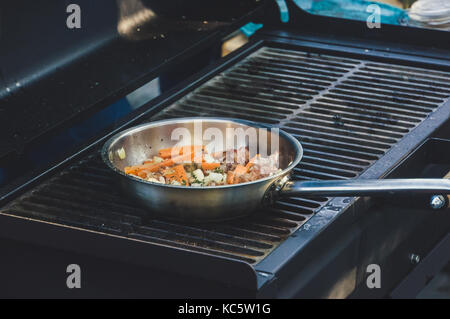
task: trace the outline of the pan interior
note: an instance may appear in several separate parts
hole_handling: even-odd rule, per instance
[[[144,124],[127,130],[111,138],[105,145],[103,151],[105,159],[111,167],[122,172],[126,166],[138,165],[157,154],[160,149],[183,145],[205,145],[209,149],[217,151],[226,149],[226,145],[234,145],[234,148],[249,147],[251,156],[262,152],[269,155],[276,151],[280,154],[279,166],[283,170],[298,163],[301,157],[301,147],[298,141],[283,131],[247,121],[204,118],[190,118],[155,122]]]

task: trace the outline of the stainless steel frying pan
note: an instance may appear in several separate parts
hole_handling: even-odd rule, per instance
[[[281,173],[252,182],[230,185],[210,187],[190,187],[152,183],[123,173],[124,167],[140,164],[157,153],[159,149],[171,147],[178,142],[171,139],[173,130],[179,128],[186,128],[194,136],[194,122],[201,123],[202,129],[215,128],[225,132],[226,128],[268,128],[260,124],[242,120],[214,118],[184,118],[149,123],[128,129],[114,136],[106,142],[102,150],[102,157],[107,166],[116,174],[123,190],[132,198],[149,208],[152,213],[156,213],[166,218],[195,222],[226,220],[245,216],[253,212],[260,205],[267,205],[268,199],[280,196],[316,195],[333,197],[340,196],[362,196],[408,194],[413,192],[419,194],[450,194],[450,179],[402,179],[380,180],[344,180],[322,181],[292,181],[289,177],[291,171],[301,160],[303,153],[302,145],[292,136],[280,130],[276,137],[273,132],[267,135],[268,144],[277,137],[279,141],[280,161]],[[197,141],[191,140],[192,145],[199,145]]]

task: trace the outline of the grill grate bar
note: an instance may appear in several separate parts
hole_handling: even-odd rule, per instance
[[[223,106],[223,104],[217,103],[210,103],[209,106],[204,103],[196,101],[184,101],[181,105],[182,107],[187,108],[191,110],[197,110],[200,112],[208,112],[212,105],[219,107]],[[275,119],[283,119],[287,117],[279,114],[279,113],[261,110],[256,111],[252,111],[257,115],[263,117],[271,117]],[[233,114],[241,114],[246,111],[250,111],[250,109],[243,107],[242,108],[230,106],[227,107],[226,112]]]
[[[352,112],[352,110],[347,110],[340,108],[336,108],[333,104],[316,103],[311,105],[309,109],[302,112],[306,117],[310,113],[314,113],[314,118],[327,116],[333,118],[334,121],[338,123],[344,123],[347,121],[358,122],[360,120],[361,124],[372,121],[374,122],[373,126],[377,125],[378,126],[394,127],[398,131],[402,133],[406,133],[416,126],[412,123],[401,120],[394,119],[377,112],[371,113],[360,113]],[[297,121],[303,118],[302,117],[298,117]]]
[[[389,97],[385,95],[369,94],[361,92],[354,91],[348,90],[334,89],[330,91],[335,96],[362,102],[362,103],[366,103],[366,102],[393,107],[395,108],[400,104],[406,109],[416,111],[428,113],[436,108],[436,104],[429,102],[424,102],[407,99],[404,99],[396,97]]]
[[[45,221],[64,224],[69,226],[93,229],[94,230],[102,232],[111,232],[116,235],[123,235],[132,226],[122,221],[119,221],[112,219],[105,220],[96,216],[81,215],[76,212],[65,211],[57,208],[49,207],[45,205],[34,204],[26,202],[12,206],[5,213],[14,214],[29,218],[33,218]]]
[[[359,166],[348,163],[344,161],[332,160],[318,156],[312,156],[304,155],[302,159],[303,163],[316,164],[320,163],[323,165],[328,165],[333,168],[340,169],[351,172],[360,172],[364,170],[364,166]]]
[[[70,202],[65,199],[61,199],[60,195],[42,192],[38,197],[33,198],[29,200],[39,205],[43,205],[59,207],[73,212],[77,212],[82,215],[92,209],[97,209],[94,205],[98,204],[94,201],[83,201],[79,198],[73,198],[80,202],[70,201]],[[103,202],[106,206],[97,210],[98,214],[106,218],[112,218],[116,219],[121,222],[124,222],[136,224],[140,224],[142,219],[137,216],[125,215],[126,211],[124,208],[122,211],[117,209],[107,207],[107,203]]]
[[[130,233],[128,237],[134,239],[161,244],[167,245],[180,248],[187,249],[193,251],[211,254],[243,261],[252,264],[256,263],[256,258],[252,258],[252,256],[248,256],[244,254],[240,254],[233,252],[229,252],[225,250],[219,249],[217,247],[213,248],[189,245],[182,242],[184,241],[175,241],[171,239],[162,239],[165,237],[160,233],[156,233],[152,234],[149,230],[142,228],[137,230],[140,233]]]
[[[344,115],[343,117],[350,113],[351,118],[358,119],[360,116],[364,118],[371,118],[374,120],[378,119],[385,122],[390,123],[394,123],[398,125],[407,125],[407,127],[415,126],[420,121],[418,117],[409,116],[405,115],[388,112],[385,110],[375,110],[375,106],[373,110],[362,108],[358,105],[350,106],[345,103],[334,100],[324,99],[319,99],[319,102],[315,103],[311,105],[311,109],[319,109]]]
[[[378,83],[362,78],[356,79],[352,78],[343,82],[343,84],[355,87],[360,87],[365,91],[368,89],[377,89],[386,91],[391,92],[394,94],[398,93],[403,94],[420,95],[429,98],[434,98],[439,99],[443,101],[446,100],[447,95],[436,92],[428,92],[421,90],[408,88],[403,85],[387,84]]]
[[[308,64],[291,61],[285,61],[272,58],[255,58],[243,66],[247,66],[254,67],[265,66],[270,67],[275,66],[279,68],[287,68],[290,70],[297,71],[296,74],[306,74],[313,73],[313,77],[320,79],[320,78],[327,79],[331,78],[336,79],[338,78],[348,71],[344,69],[337,69],[331,70],[330,68],[321,66],[313,65],[308,65]]]
[[[236,242],[233,243],[221,241],[224,239],[219,236],[213,240],[204,236],[200,236],[189,234],[185,231],[181,233],[169,228],[169,229],[154,228],[148,225],[139,227],[139,231],[145,235],[146,234],[153,236],[159,237],[184,243],[195,243],[195,246],[199,246],[205,248],[214,248],[240,255],[246,257],[257,257],[262,255],[265,253],[263,251],[244,246],[245,245],[236,245]]]
[[[438,83],[441,87],[450,89],[450,85],[448,84],[449,78],[436,77],[432,77],[421,75],[416,74],[409,72],[396,73],[394,72],[386,72],[386,70],[369,67],[363,67],[361,73],[371,75],[369,76],[374,76],[402,82],[418,84],[428,86],[432,86]]]
[[[254,90],[256,89],[261,92],[267,92],[270,94],[279,94],[284,93],[295,97],[299,97],[307,99],[310,99],[312,95],[316,94],[317,90],[301,88],[295,87],[295,85],[289,85],[273,83],[268,84],[254,79],[242,79],[242,76],[239,77],[227,76],[227,79],[231,79],[233,81],[217,81],[221,84],[226,88],[232,88],[237,86],[250,88]],[[201,96],[201,90],[196,94]],[[214,90],[214,87],[211,87],[211,90]],[[207,88],[204,89],[207,90]]]
[[[269,76],[261,74],[260,75],[256,74],[249,74],[244,71],[234,70],[229,72],[229,74],[232,76],[229,78],[234,80],[234,77],[239,77],[243,79],[248,80],[254,81],[254,83],[258,83],[258,85],[262,83],[265,86],[277,85],[289,87],[293,86],[297,86],[302,85],[297,89],[304,91],[306,90],[305,95],[310,93],[315,94],[319,91],[325,89],[325,87],[314,84],[307,82],[296,81],[292,79],[288,78],[278,77],[272,76],[269,83],[267,80]],[[226,76],[228,76],[228,72]]]
[[[201,91],[205,93],[213,92],[213,93],[226,95],[228,97],[234,96],[235,100],[237,98],[245,101],[252,102],[256,102],[269,103],[283,107],[284,103],[288,103],[292,105],[298,105],[298,103],[303,103],[312,96],[308,95],[296,94],[291,94],[280,97],[276,96],[272,90],[261,90],[263,89],[258,90],[258,93],[250,91],[243,86],[228,85],[223,87],[207,87]]]
[[[288,201],[279,201],[275,203],[275,207],[278,208],[284,209],[287,211],[289,211],[293,209],[298,209],[300,208],[303,212],[305,214],[312,214],[314,213],[314,209],[311,209],[310,207],[297,203],[298,204],[294,204]]]
[[[316,79],[309,74],[308,73],[304,74],[293,72],[289,72],[279,68],[273,68],[258,66],[257,70],[255,67],[249,66],[248,65],[247,69],[243,69],[240,71],[249,74],[254,74],[256,71],[259,74],[269,77],[282,78],[289,79],[298,82],[298,84],[303,84],[304,82],[321,87],[325,88],[329,86],[334,80],[334,78],[324,78]]]
[[[299,55],[291,54],[288,52],[282,52],[278,50],[271,50],[270,48],[266,48],[257,55],[253,56],[251,60],[264,59],[270,61],[276,61],[296,65],[300,65],[305,68],[310,69],[320,68],[324,70],[329,71],[340,73],[344,73],[351,69],[360,62],[356,60],[349,60],[337,59],[334,57],[329,56],[310,53]]]
[[[259,121],[263,123],[274,124],[278,123],[278,121],[270,118],[262,117],[255,115],[249,115],[246,113],[232,113],[224,111],[216,111],[213,113],[217,116],[222,116],[229,117],[234,115],[238,118],[253,121]],[[172,117],[173,118],[187,116],[187,117],[200,116],[211,116],[212,114],[209,110],[205,110],[201,112],[197,112],[192,110],[184,109],[180,110],[177,110],[177,112],[172,112],[172,110],[168,110],[160,116],[167,115],[163,118],[168,118]]]
[[[305,149],[305,153],[311,150],[314,151],[319,151],[332,154],[334,153],[338,155],[352,158],[356,157],[361,159],[370,161],[374,161],[378,158],[377,154],[373,154],[366,152],[362,150],[352,149],[351,148],[343,149],[340,145],[336,146],[324,144],[317,144],[313,143],[306,139],[301,139],[301,137],[298,137]]]
[[[304,170],[308,170],[312,172],[314,171],[318,173],[326,173],[330,175],[331,176],[339,176],[343,178],[352,178],[357,176],[358,172],[343,169],[339,169],[327,165],[323,165],[311,163],[307,161],[303,162],[298,167],[298,169],[304,171]]]
[[[367,101],[347,98],[343,96],[339,96],[330,94],[326,94],[324,98],[317,99],[318,102],[323,102],[332,104],[337,106],[341,106],[349,108],[357,108],[364,112],[369,109],[377,112],[381,112],[384,114],[391,116],[404,117],[410,120],[415,122],[419,122],[421,118],[426,117],[427,113],[422,111],[420,112],[406,109],[398,110],[394,107],[391,107],[387,105],[379,105],[379,103],[375,103],[372,101]],[[370,103],[370,107],[366,105]]]
[[[396,87],[403,87],[408,86],[415,91],[419,93],[419,92],[426,95],[431,94],[443,94],[444,96],[450,93],[450,90],[442,87],[436,87],[419,84],[415,83],[414,85],[406,82],[396,81],[389,78],[377,76],[378,77],[373,77],[364,73],[360,72],[353,76],[351,80],[364,81],[371,83],[384,85]]]
[[[428,96],[407,92],[409,93],[402,93],[398,91],[395,91],[391,89],[387,89],[376,87],[372,87],[366,86],[368,87],[364,87],[364,94],[373,94],[375,96],[385,96],[393,100],[398,99],[405,99],[409,101],[424,101],[435,106],[443,102],[443,99],[432,96]],[[354,85],[341,84],[336,86],[337,89],[345,90],[346,92],[350,92],[350,94],[363,94],[360,90],[356,89]],[[361,83],[361,86],[364,86],[364,83]]]
[[[286,127],[290,127],[294,131],[310,130],[312,129],[321,131],[325,133],[333,133],[340,136],[351,137],[360,140],[365,138],[369,141],[367,145],[372,145],[370,141],[378,142],[380,143],[372,143],[378,147],[384,148],[388,148],[391,146],[388,144],[396,143],[398,139],[388,137],[381,135],[375,133],[375,130],[372,135],[370,132],[363,132],[355,130],[351,130],[346,128],[342,128],[342,126],[336,125],[334,127],[330,127],[321,123],[301,123],[299,122],[294,124],[287,124]]]
[[[147,224],[153,227],[160,229],[164,229],[170,232],[183,232],[188,234],[192,236],[196,236],[207,239],[230,242],[235,244],[241,246],[264,249],[268,249],[273,248],[271,244],[264,243],[237,235],[228,234],[223,232],[217,231],[212,231],[204,229],[198,227],[183,225],[179,225],[163,221],[153,220]]]
[[[335,135],[330,135],[302,130],[303,131],[296,130],[289,128],[282,128],[301,141],[311,142],[323,145],[330,146],[340,147],[345,150],[355,150],[360,151],[374,155],[383,155],[385,151],[383,148],[380,148],[368,146],[360,140],[350,138],[346,139],[334,134]]]
[[[410,66],[404,66],[391,64],[387,65],[387,64],[368,61],[366,62],[366,67],[371,68],[381,69],[389,73],[393,72],[403,74],[412,74],[416,76],[426,77],[433,78],[438,78],[450,80],[450,76],[449,72],[443,71],[433,70],[416,67]]]
[[[241,62],[235,69],[239,69],[243,66],[251,66],[263,64],[270,68],[281,68],[287,71],[295,69],[299,70],[300,72],[311,73],[315,73],[312,75],[317,75],[317,72],[328,74],[343,74],[347,72],[354,67],[354,65],[342,64],[331,62],[317,63],[318,60],[314,61],[312,59],[308,59],[308,61],[296,58],[288,57],[281,58],[278,56],[270,54],[260,54],[259,56],[255,55],[248,59]]]
[[[290,57],[296,59],[304,59],[311,64],[315,63],[329,65],[334,65],[343,67],[345,66],[350,69],[355,65],[360,63],[360,61],[356,59],[344,58],[328,55],[297,51],[280,49],[281,48],[265,48],[261,53],[262,56],[273,55],[277,57],[281,57],[286,58]]]
[[[329,172],[316,170],[314,169],[310,169],[302,168],[305,166],[301,165],[294,168],[293,172],[294,174],[294,178],[297,179],[302,180],[306,178],[310,178],[320,180],[325,180],[344,179],[348,179],[352,177],[356,177],[357,174],[354,175],[349,177],[348,174],[340,174],[336,171],[335,174]]]
[[[323,197],[319,199],[315,199],[304,197],[290,197],[288,198],[281,200],[283,201],[278,201],[278,202],[295,204],[296,205],[302,206],[312,211],[315,209],[320,208],[323,203],[324,202],[328,200],[328,199]]]
[[[309,156],[311,157],[330,160],[333,160],[337,162],[344,163],[347,165],[351,165],[351,166],[360,168],[369,166],[372,163],[369,161],[364,161],[357,157],[353,157],[347,156],[325,151],[320,151],[316,150],[311,147],[306,148],[308,149],[304,149],[304,156],[305,158]]]
[[[299,104],[305,103],[307,96],[303,99],[298,97],[294,100],[294,99],[287,100],[289,99],[282,100],[284,101],[274,99],[269,96],[264,97],[256,96],[257,95],[252,96],[247,92],[243,93],[242,90],[227,90],[220,88],[209,88],[203,89],[201,93],[205,94],[209,94],[215,97],[219,97],[232,100],[230,101],[241,101],[248,102],[254,104],[264,104],[270,106],[275,106],[283,108],[287,108],[296,109]],[[243,95],[236,95],[241,93]]]
[[[386,124],[375,124],[371,122],[363,120],[356,121],[356,120],[346,118],[345,120],[339,117],[325,114],[318,114],[309,111],[305,111],[301,114],[305,117],[293,119],[292,123],[285,124],[294,126],[298,123],[304,123],[320,125],[324,125],[328,127],[342,127],[347,129],[351,131],[369,133],[375,133],[382,136],[389,137],[396,139],[402,138],[404,136],[400,133],[406,133],[410,131],[407,129]]]
[[[315,81],[326,83],[332,82],[339,78],[344,72],[340,74],[331,72],[327,72],[318,70],[301,68],[292,64],[288,64],[281,62],[266,62],[262,60],[256,59],[252,61],[241,65],[240,68],[241,70],[251,74],[263,72],[276,72],[278,76],[282,75],[295,76],[295,78],[303,78]]]
[[[275,113],[276,114],[282,113],[283,114],[292,114],[292,108],[286,108],[275,106],[263,104],[259,104],[241,101],[236,101],[210,95],[205,95],[199,94],[192,98],[189,102],[201,103],[201,105],[205,105],[208,103],[209,106],[213,105],[230,107],[235,108],[243,109],[255,112],[255,108],[259,108],[262,111],[266,111],[271,114]]]

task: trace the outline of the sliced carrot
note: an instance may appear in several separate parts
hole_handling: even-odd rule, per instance
[[[210,155],[214,158],[223,157],[224,153],[224,151],[218,151],[220,152],[215,152]]]
[[[209,163],[203,162],[201,165],[202,169],[206,171],[207,170],[213,170],[219,167],[220,167],[220,163]]]
[[[139,172],[138,171],[137,175],[142,178],[145,179],[147,179],[148,173],[148,171],[144,170]]]
[[[167,149],[163,149],[159,150],[158,155],[160,157],[164,159],[166,159],[172,157],[172,152],[176,152],[176,155],[180,155],[182,151],[182,150],[180,147],[179,150],[175,150],[175,148],[165,148]]]
[[[227,184],[234,184],[234,177],[235,175],[233,171],[228,171],[227,174]]]
[[[180,184],[188,186],[189,184],[186,172],[184,168],[184,165],[178,165],[171,168],[172,172],[168,174],[164,175],[169,181],[170,182],[172,182],[174,180],[178,181]]]
[[[247,173],[248,170],[247,167],[242,165],[238,164],[235,169],[234,171],[228,171],[227,176],[227,184],[234,184],[239,182],[239,177],[246,173]]]
[[[158,156],[164,158],[162,159],[167,159],[172,157],[195,152],[204,150],[204,146],[202,145],[193,145],[195,146],[191,146],[173,147],[159,150],[158,155]]]
[[[248,170],[247,167],[242,165],[238,164],[235,169],[234,172],[235,176],[237,176],[237,177],[242,175],[246,173],[247,173]]]
[[[190,152],[173,158],[174,159],[169,159],[162,162],[163,163],[165,163],[165,166],[171,166],[175,164],[178,164],[188,162],[192,162],[194,158],[195,154],[194,152]]]
[[[132,166],[130,167],[126,167],[125,166],[124,171],[126,174],[137,175],[138,171],[138,168],[136,166]]]
[[[125,167],[124,170],[126,174],[138,175],[139,172],[144,170],[148,170],[150,172],[155,172],[161,168],[162,167],[167,166],[163,164],[165,162],[160,162],[162,163],[155,163],[157,164],[151,163],[145,164],[128,167]]]
[[[188,154],[181,155],[173,158],[167,159],[162,162],[158,163],[154,163],[152,162],[145,164],[132,166],[130,167],[125,167],[124,170],[126,174],[136,175],[139,176],[139,172],[144,171],[144,170],[150,172],[155,172],[162,168],[163,167],[168,167],[185,162],[192,161],[194,157],[194,153],[186,153]]]
[[[253,158],[252,157],[246,165],[247,171],[253,166],[255,161],[260,157],[260,154],[256,154]]]

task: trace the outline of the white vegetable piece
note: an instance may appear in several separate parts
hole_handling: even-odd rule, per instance
[[[200,187],[203,185],[199,183],[194,183],[190,185],[193,187]]]
[[[123,147],[117,150],[117,154],[121,160],[125,159],[126,157],[126,153]]]
[[[195,177],[197,181],[202,182],[203,182],[205,177],[202,170],[201,169],[197,169],[192,173],[194,177]]]
[[[161,182],[163,181],[156,179],[152,177],[151,177],[147,179],[147,181],[155,183],[164,184],[165,182],[166,181]]]
[[[161,163],[163,160],[163,158],[156,156],[153,157],[153,162],[156,163]]]
[[[206,153],[204,155],[204,161],[207,163],[211,163],[215,162],[215,160],[210,154]]]
[[[211,172],[204,180],[204,183],[207,184],[211,182],[217,183],[221,183],[224,180],[225,176],[225,175],[218,173]]]

